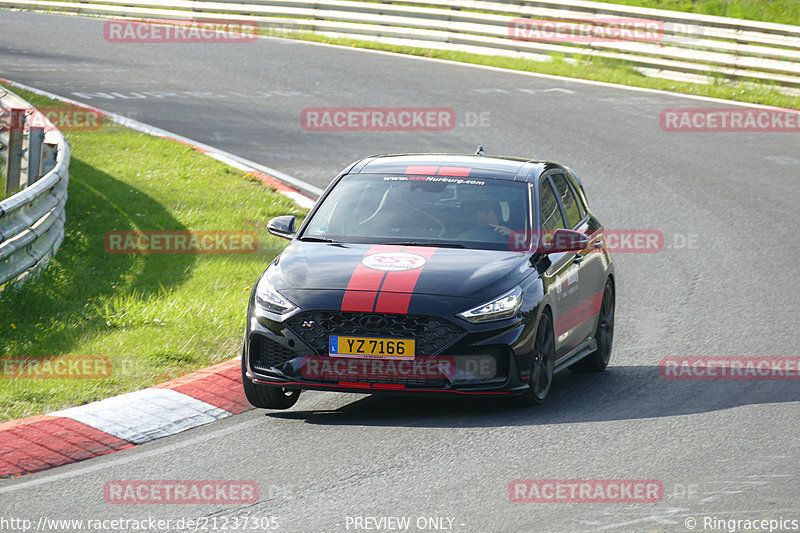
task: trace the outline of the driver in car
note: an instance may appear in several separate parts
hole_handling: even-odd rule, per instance
[[[472,241],[495,242],[505,242],[513,230],[500,224],[500,207],[498,203],[488,200],[479,200],[463,206],[469,211],[475,214],[475,218],[476,226],[459,234],[459,239]]]

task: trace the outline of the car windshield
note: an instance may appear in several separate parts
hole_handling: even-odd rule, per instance
[[[308,223],[299,239],[310,241],[329,241],[353,243],[397,243],[491,249],[508,249],[510,241],[518,235],[527,235],[529,227],[529,200],[527,184],[494,179],[398,175],[355,174],[345,176],[324,200]]]

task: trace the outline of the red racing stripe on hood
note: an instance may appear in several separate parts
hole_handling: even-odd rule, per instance
[[[411,270],[389,272],[380,289],[375,308],[376,312],[385,313],[404,314],[408,312],[411,297],[418,280],[425,266]],[[436,252],[437,248],[423,247],[407,247],[402,251],[422,256],[427,260]]]
[[[385,276],[386,272],[376,270],[368,268],[360,262],[356,267],[349,281],[341,306],[341,311],[354,312],[372,312],[374,307],[378,291]],[[374,245],[365,253],[365,257],[372,254],[393,251],[399,247],[386,245]]]

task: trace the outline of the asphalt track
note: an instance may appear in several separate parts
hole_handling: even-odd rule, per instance
[[[799,251],[793,223],[799,203],[800,152],[797,133],[667,133],[658,126],[662,108],[717,107],[721,104],[666,95],[276,39],[234,44],[114,44],[103,41],[102,20],[0,11],[0,76],[104,108],[228,151],[323,187],[349,161],[369,154],[423,151],[470,152],[482,143],[489,153],[529,156],[567,163],[582,176],[592,207],[608,228],[657,229],[664,233],[664,249],[657,253],[617,254],[618,309],[612,366],[603,375],[558,374],[548,403],[535,409],[513,408],[499,401],[441,400],[307,393],[287,412],[253,411],[115,454],[0,483],[1,517],[72,519],[276,516],[280,531],[354,531],[352,517],[410,516],[413,530],[419,517],[444,517],[452,531],[711,531],[704,519],[800,519],[799,381],[667,381],[659,376],[658,362],[665,356],[797,356]],[[121,479],[225,479],[258,481],[261,499],[251,505],[112,505],[103,501],[104,482]],[[444,132],[307,132],[299,125],[302,108],[323,107],[451,107],[459,126]],[[658,503],[514,503],[509,500],[508,485],[514,479],[658,479],[664,484],[664,499]],[[482,127],[467,124],[477,116],[489,122]],[[695,529],[687,528],[687,517],[698,520]]]

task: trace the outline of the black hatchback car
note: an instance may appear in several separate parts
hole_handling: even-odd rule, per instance
[[[615,289],[613,265],[604,240],[602,225],[590,210],[580,179],[569,168],[555,163],[517,158],[462,155],[417,154],[370,157],[351,164],[333,180],[299,228],[293,216],[276,217],[268,223],[269,232],[292,241],[270,265],[253,288],[248,308],[241,363],[244,392],[255,407],[279,409],[292,407],[303,389],[368,393],[488,395],[516,396],[523,404],[541,403],[548,394],[554,373],[566,368],[592,373],[607,368],[613,340]]]

